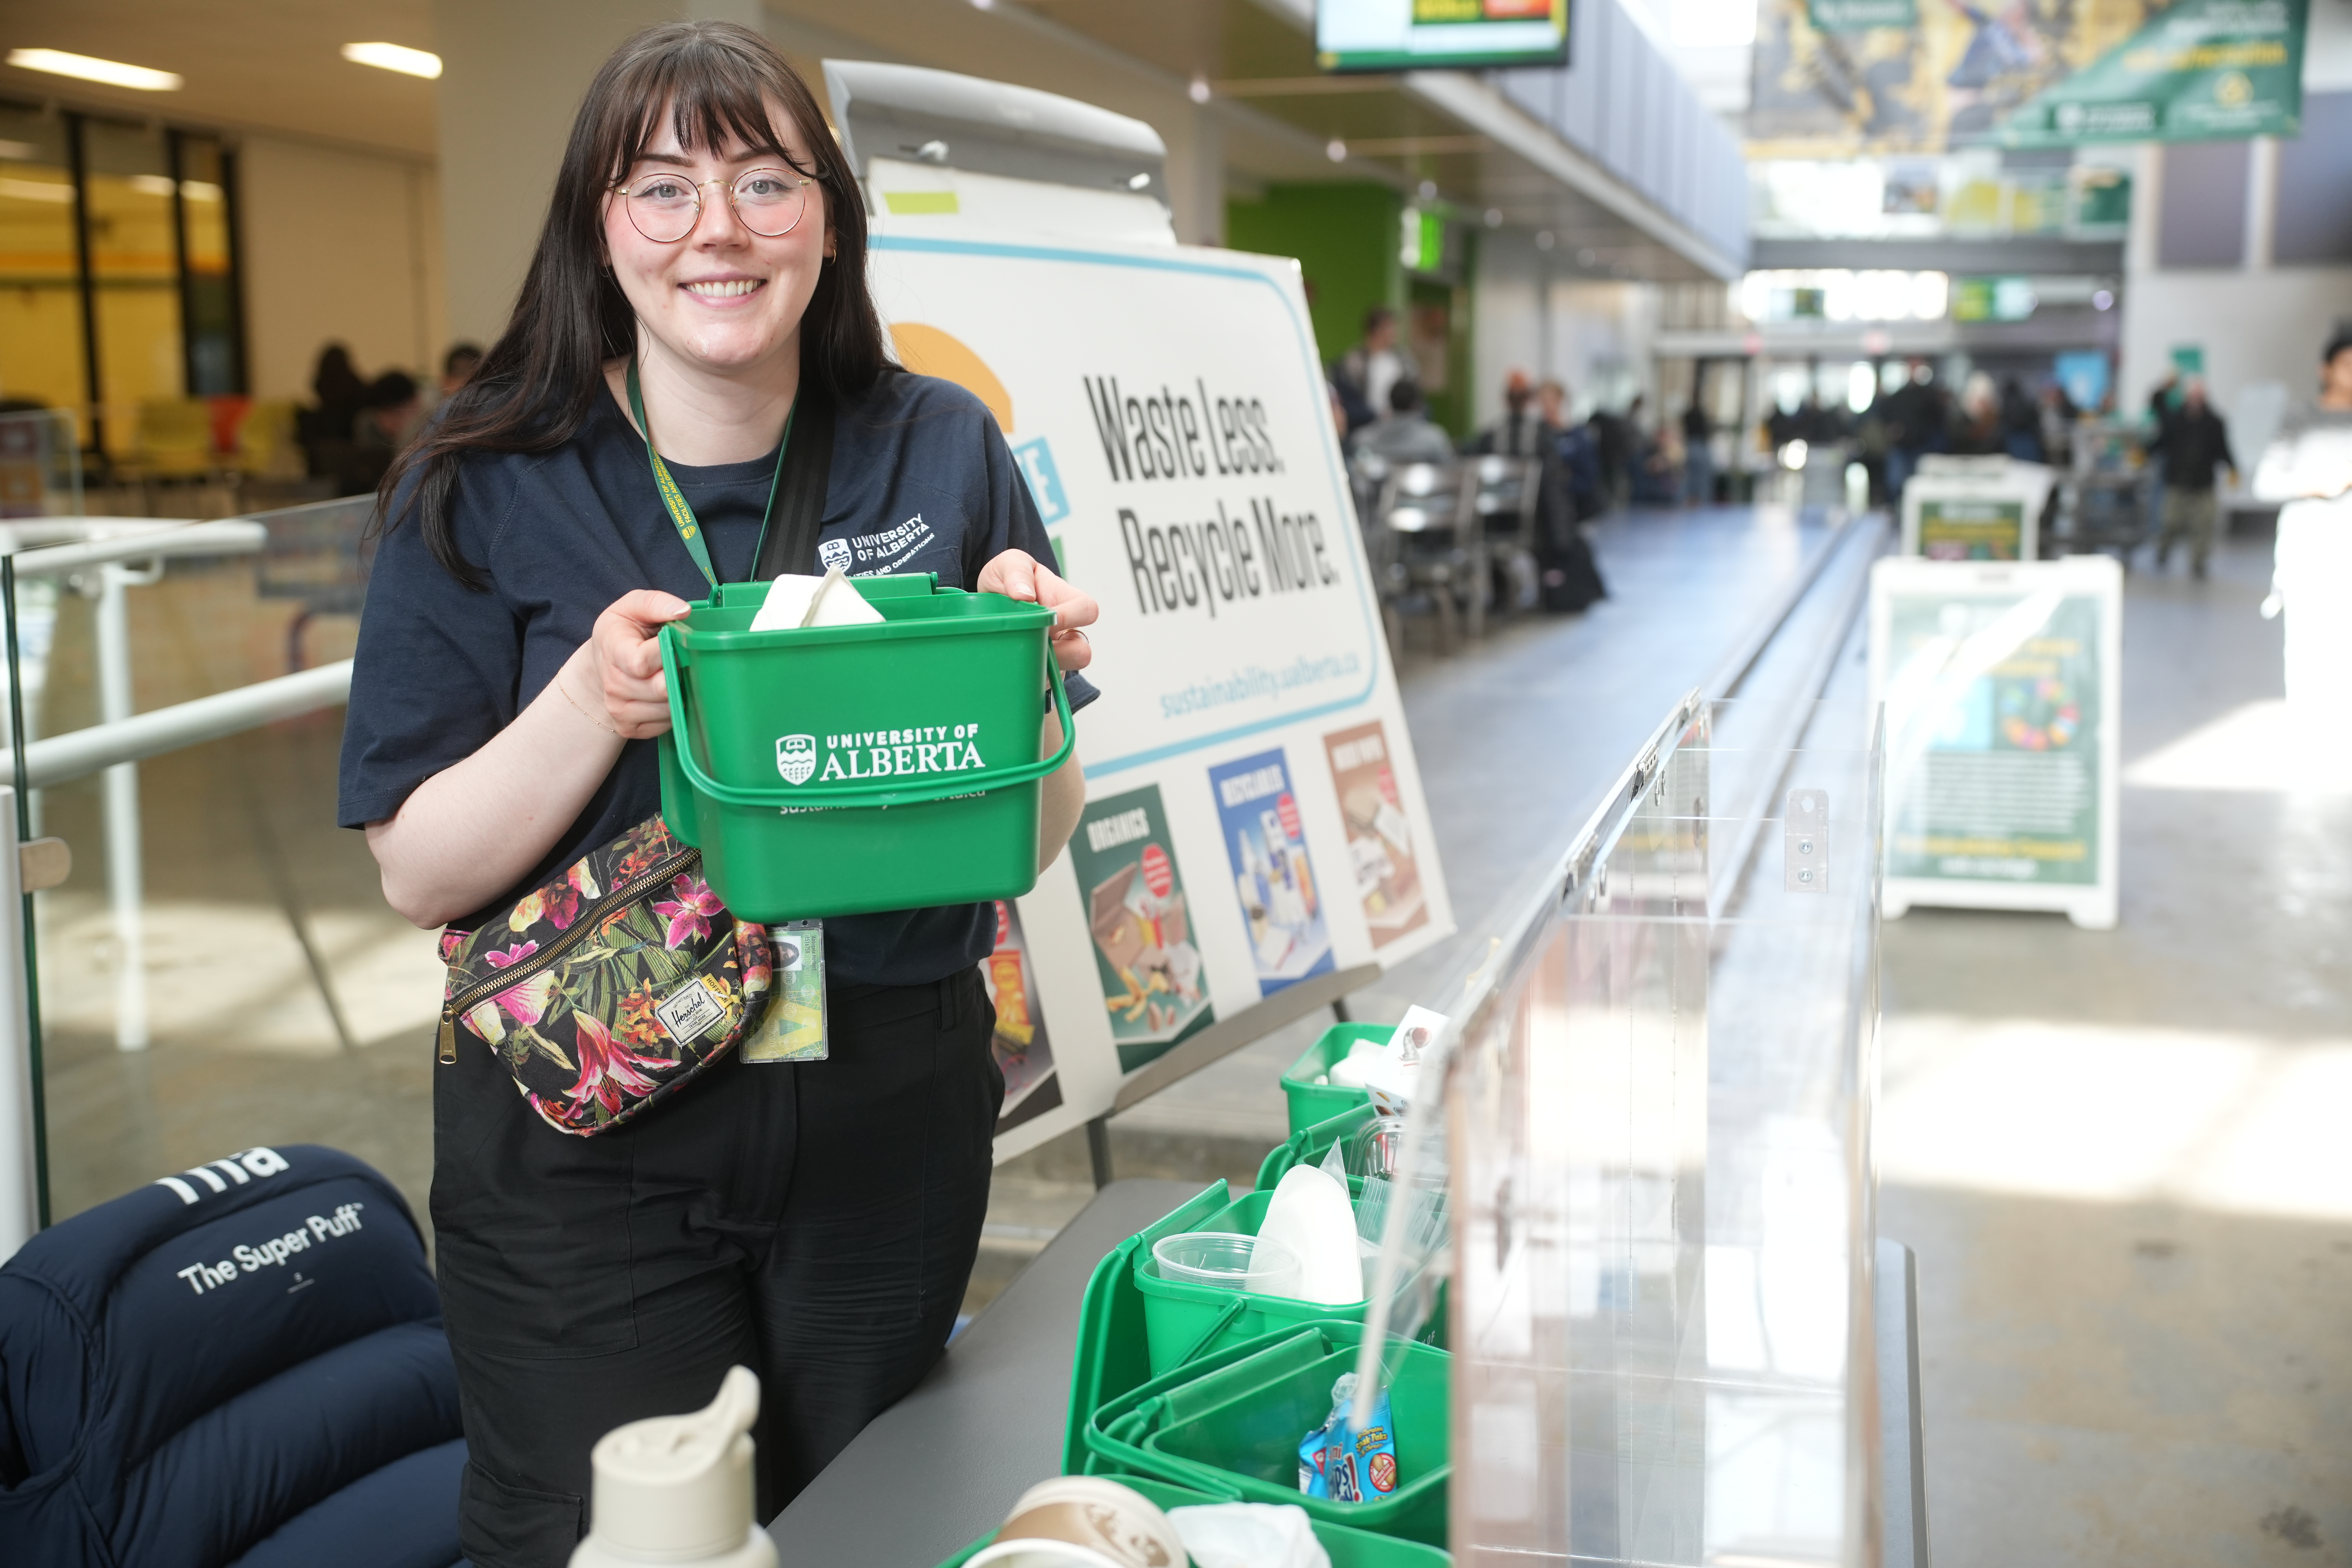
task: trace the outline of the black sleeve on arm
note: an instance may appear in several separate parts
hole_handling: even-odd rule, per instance
[[[967,580],[976,584],[982,566],[1007,549],[1020,549],[1059,574],[1060,565],[1029,487],[992,417],[982,415],[984,494],[968,514],[985,524],[973,527],[965,542]],[[1101,693],[1081,672],[1066,672],[1065,685],[1073,712],[1096,700]]]
[[[497,588],[472,591],[457,583],[426,549],[418,520],[412,513],[383,536],[371,573],[360,628],[340,767],[338,821],[354,828],[391,816],[422,782],[478,751],[515,717],[522,650],[522,623]],[[451,496],[457,542],[468,560],[487,567],[495,526],[483,526],[485,510],[463,479]],[[495,525],[513,501],[511,494],[496,497]]]

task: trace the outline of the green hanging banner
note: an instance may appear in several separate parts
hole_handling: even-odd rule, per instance
[[[2301,86],[2307,0],[2179,0],[2153,16],[2129,38],[2007,115],[1996,136],[2002,144],[2018,147],[2054,147],[2093,142],[2240,139],[2259,135],[2295,136],[2300,130]]]
[[[1823,34],[1852,34],[1883,28],[1910,29],[1917,24],[1916,0],[1807,0],[1807,14],[1813,28]]]
[[[2089,143],[2238,139],[2300,131],[2302,68],[2309,0],[2035,0],[2032,5],[1995,5],[1990,0],[1759,0],[1746,150],[1749,159],[1834,159],[1935,153],[1977,145],[2052,149]]]

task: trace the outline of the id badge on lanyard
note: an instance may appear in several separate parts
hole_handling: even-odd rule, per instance
[[[825,961],[822,921],[808,919],[769,927],[773,957],[772,994],[759,1028],[740,1047],[744,1061],[754,1064],[826,1061],[829,1054],[824,980]]]

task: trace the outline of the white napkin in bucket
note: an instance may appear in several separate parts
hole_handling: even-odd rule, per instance
[[[749,628],[755,631],[880,623],[884,618],[845,577],[839,568],[833,568],[821,577],[800,574],[781,574],[774,578]]]

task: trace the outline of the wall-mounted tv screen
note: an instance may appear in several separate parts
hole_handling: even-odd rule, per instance
[[[1420,68],[1492,68],[1565,64],[1569,55],[1569,0],[1317,0],[1317,46],[1319,66],[1328,71],[1392,71]]]

